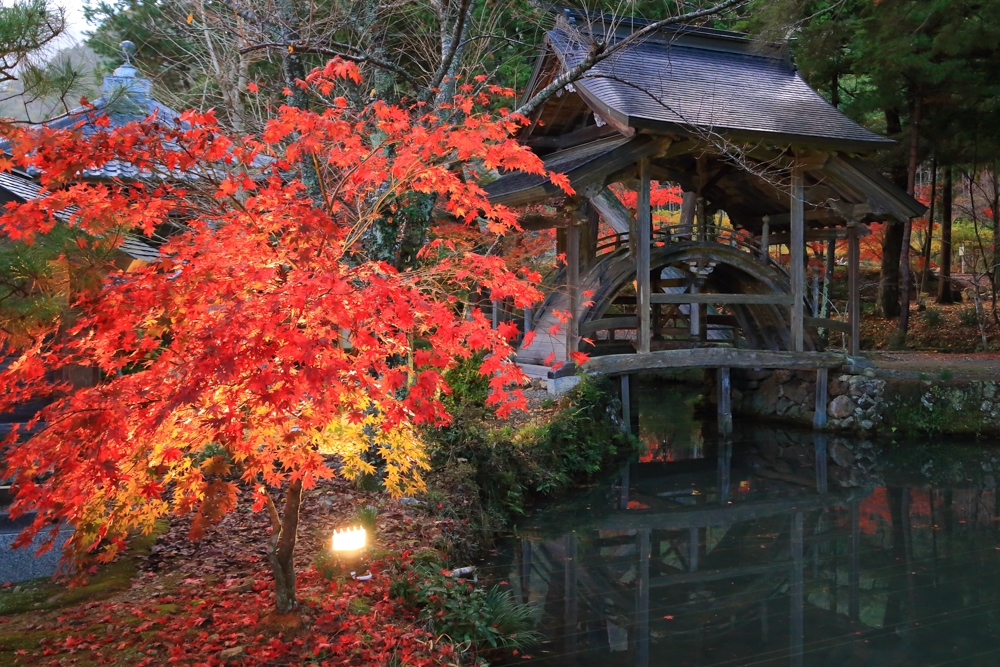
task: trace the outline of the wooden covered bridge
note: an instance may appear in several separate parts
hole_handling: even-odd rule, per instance
[[[529,373],[541,371],[547,358],[566,361],[581,347],[593,357],[582,369],[591,373],[623,374],[654,368],[689,366],[727,368],[828,368],[844,364],[844,355],[824,352],[823,330],[847,334],[849,355],[858,355],[859,239],[868,234],[867,223],[918,217],[925,208],[857,157],[892,145],[891,141],[856,125],[806,84],[784,50],[762,47],[741,34],[702,28],[664,29],[603,63],[539,108],[519,138],[543,157],[548,170],[565,173],[577,194],[556,203],[555,213],[525,216],[525,230],[556,228],[558,252],[565,252],[566,266],[551,279],[544,303],[525,314],[525,326],[538,332],[533,342],[518,349],[518,360]],[[568,11],[548,34],[525,94],[530,96],[584,57],[592,39],[620,39],[645,24],[637,19],[618,24],[614,35],[605,35],[602,20]],[[832,276],[836,240],[848,241],[849,308],[837,318],[821,292],[806,278],[807,242],[823,242],[827,275]],[[512,206],[552,204],[559,191],[548,179],[523,173],[507,173],[487,186],[492,201]],[[653,181],[679,185],[684,194],[678,220],[654,226],[650,196]],[[614,184],[638,192],[636,212],[625,208],[611,189]],[[547,335],[561,310],[574,314],[558,337]]]

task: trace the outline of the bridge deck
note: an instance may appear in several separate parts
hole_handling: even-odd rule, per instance
[[[665,368],[725,368],[815,370],[821,368],[838,368],[851,362],[846,355],[829,352],[801,352],[724,348],[695,348],[689,349],[655,351],[645,354],[621,354],[593,357],[580,367],[581,371],[591,375],[618,375]]]

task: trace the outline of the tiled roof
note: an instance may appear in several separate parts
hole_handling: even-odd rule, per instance
[[[748,39],[728,33],[717,35],[705,31],[695,34],[659,34],[601,62],[577,83],[635,128],[675,128],[688,131],[754,135],[794,141],[815,140],[819,143],[874,148],[882,147],[893,142],[859,126],[827,102],[803,80],[789,60],[770,53],[755,51]],[[573,37],[564,27],[548,32],[552,46],[565,66],[571,68],[584,58],[588,47],[586,40]]]

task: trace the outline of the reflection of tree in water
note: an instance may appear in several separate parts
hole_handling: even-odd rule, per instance
[[[702,442],[692,406],[677,396],[661,396],[664,408],[657,421],[643,423],[643,438],[651,444],[648,462],[631,466],[628,505],[637,497],[652,505],[646,510],[624,509],[617,486],[608,493],[607,506],[565,518],[559,536],[536,533],[520,544],[522,600],[532,596],[548,640],[541,664],[562,667],[649,666],[663,664],[693,667],[746,664],[782,666],[846,665],[863,667],[1000,664],[1000,503],[996,481],[1000,474],[995,448],[943,446],[922,448],[922,457],[902,446],[761,428],[737,434],[728,469],[727,448],[707,442],[698,461],[676,443]],[[836,454],[841,474],[821,491],[812,457],[829,445]]]
[[[687,385],[671,385],[651,387],[651,382],[640,381],[637,385],[640,390],[637,394],[639,413],[639,437],[649,449],[640,457],[641,462],[686,460],[698,458],[704,453],[704,440],[701,423],[696,417],[695,409],[702,396]]]

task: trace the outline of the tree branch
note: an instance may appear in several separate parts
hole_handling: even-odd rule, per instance
[[[286,50],[290,48],[296,52],[323,55],[331,57],[339,57],[345,60],[361,64],[367,63],[392,72],[410,81],[411,77],[405,70],[394,64],[363,53],[354,47],[344,46],[359,53],[359,55],[348,53],[331,48],[303,43],[281,42],[268,42],[251,45],[240,49],[239,53],[244,54],[254,51],[275,48]]]
[[[747,4],[750,0],[725,0],[709,8],[667,18],[649,24],[620,41],[610,45],[605,41],[592,41],[587,54],[582,61],[559,76],[514,112],[523,116],[528,116],[550,97],[567,85],[576,81],[592,68],[604,60],[629,47],[635,43],[665,27],[714,15]]]
[[[441,63],[428,84],[426,89],[420,99],[427,99],[433,90],[439,87],[451,68],[461,43],[461,39],[471,4],[471,0],[461,0],[458,13],[448,47],[442,55]]]

